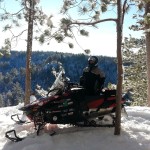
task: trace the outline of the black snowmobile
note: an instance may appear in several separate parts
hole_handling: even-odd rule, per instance
[[[116,97],[116,90],[106,90],[99,95],[97,96],[87,96],[83,87],[75,83],[71,83],[65,76],[64,70],[62,69],[59,73],[55,81],[47,95],[47,97],[39,99],[25,106],[20,108],[20,110],[24,112],[31,122],[34,122],[35,128],[37,131],[37,136],[39,133],[47,123],[56,124],[70,124],[75,126],[86,127],[113,127],[115,124]],[[6,137],[13,141],[18,141],[22,140],[21,138],[17,137],[15,130],[11,130],[11,131],[6,132]],[[16,116],[18,117],[18,119],[17,123],[23,123],[23,121],[19,119],[19,115],[14,115],[13,114],[12,119]],[[11,133],[14,132],[14,134],[15,138],[10,137],[9,134]],[[124,108],[124,101],[123,97],[121,101],[122,104],[122,108]]]

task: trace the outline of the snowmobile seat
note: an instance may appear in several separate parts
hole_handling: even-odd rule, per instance
[[[105,90],[104,94],[103,92],[104,96],[105,101],[106,100],[110,97],[116,97],[116,90]]]
[[[72,99],[76,100],[74,101],[79,101],[79,102],[84,100],[85,94],[85,89],[81,87],[82,88],[78,87],[76,88],[72,88],[71,91],[71,95]]]

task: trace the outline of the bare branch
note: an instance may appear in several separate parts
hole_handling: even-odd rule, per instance
[[[17,12],[10,15],[14,16],[18,14],[23,10],[26,8],[23,8],[21,9]]]
[[[74,38],[78,46],[83,50],[84,50],[81,46],[77,40],[77,39],[73,32],[71,31]]]
[[[14,16],[18,14],[23,10],[26,8],[23,8],[16,12],[11,14],[12,13],[10,13],[4,8],[0,8],[0,9],[4,11],[5,14],[12,16]]]
[[[107,18],[109,19],[105,19],[92,22],[77,22],[79,21],[69,23],[68,26],[75,24],[78,25],[93,25],[104,22],[111,21],[117,22],[117,19],[111,18]]]
[[[17,35],[14,35],[14,33],[12,38],[17,38],[23,34],[23,33],[27,31],[27,29],[24,30]]]
[[[11,43],[12,41],[16,41],[16,43],[18,43],[18,39],[23,33],[27,31],[27,29],[24,30],[17,35],[13,35],[15,34],[10,30],[9,30],[12,35],[11,39]]]

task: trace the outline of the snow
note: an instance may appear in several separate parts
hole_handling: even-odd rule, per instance
[[[50,126],[49,124],[46,128],[51,127],[49,128],[57,131],[55,132],[61,133],[53,136],[49,136],[50,130],[43,130],[38,137],[34,129],[33,123],[26,124],[21,126],[16,124],[11,120],[10,116],[17,113],[21,114],[22,112],[19,111],[18,108],[20,105],[16,106],[3,108],[0,108],[0,136],[1,134],[0,143],[0,150],[48,150],[50,149],[57,150],[100,150],[98,149],[104,150],[150,150],[150,107],[125,107],[129,117],[122,117],[121,129],[121,135],[114,135],[114,128],[101,128],[87,127],[89,128],[70,127],[66,125],[59,125],[59,130],[56,125]],[[24,140],[16,143],[9,140],[5,138],[5,132],[11,129],[16,129],[18,135],[21,137],[28,136]]]

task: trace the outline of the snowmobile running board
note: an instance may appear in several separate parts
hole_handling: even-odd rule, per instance
[[[5,134],[5,137],[14,142],[18,142],[23,140],[25,138],[21,138],[16,135],[16,131],[14,130],[9,130],[11,131],[7,131]],[[14,137],[12,137],[8,134],[10,134],[13,133],[14,135]]]

